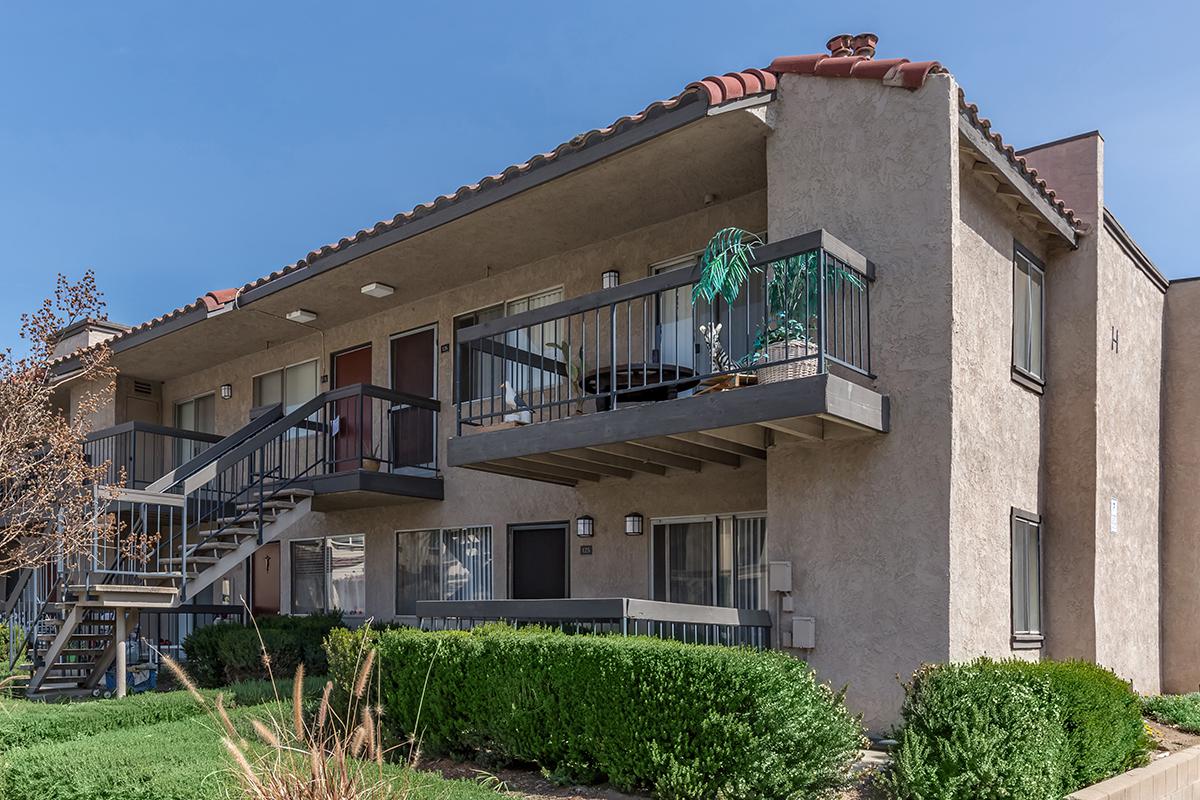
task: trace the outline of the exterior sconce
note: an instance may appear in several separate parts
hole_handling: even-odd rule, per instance
[[[625,534],[628,536],[639,536],[643,535],[643,525],[644,519],[643,515],[637,512],[631,512],[625,516]]]
[[[576,519],[576,531],[577,537],[584,538],[590,538],[594,536],[594,519],[589,515],[582,515]]]
[[[620,280],[620,274],[618,270],[613,269],[602,272],[602,289],[611,289],[619,286]]]
[[[227,400],[231,399],[232,395],[232,390],[233,388],[231,384],[222,384],[220,387],[220,395],[223,400]]]

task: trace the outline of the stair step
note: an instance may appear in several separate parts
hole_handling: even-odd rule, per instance
[[[257,513],[246,513],[233,516],[222,517],[217,520],[217,528],[239,524],[243,523],[247,526],[252,527],[257,525]],[[277,515],[271,514],[263,514],[263,521],[264,525],[268,525],[272,523],[277,519]],[[216,528],[210,528],[211,531]]]
[[[210,565],[218,563],[220,559],[215,556],[189,555],[186,560],[188,565]],[[160,563],[167,564],[182,564],[185,559],[173,557],[171,558],[160,559]]]
[[[295,508],[297,504],[291,500],[275,498],[264,499],[262,505],[264,509],[281,510],[290,510]],[[236,508],[241,511],[257,511],[258,505],[257,501],[251,502],[250,501],[237,503]]]

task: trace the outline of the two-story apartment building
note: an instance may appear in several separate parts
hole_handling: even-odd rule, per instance
[[[1014,153],[939,63],[874,58],[875,36],[835,37],[824,54],[776,58],[769,67],[707,77],[676,96],[314,252],[289,267],[130,328],[101,327],[120,373],[114,402],[96,422],[90,451],[125,470],[127,491],[113,507],[155,542],[136,565],[118,547],[77,597],[116,611],[121,636],[134,621],[125,608],[216,609],[244,597],[257,610],[300,614],[338,607],[348,616],[452,626],[499,618],[782,648],[805,659],[878,729],[895,720],[904,676],[922,663],[987,655],[1094,659],[1146,690],[1195,689],[1200,680],[1196,626],[1197,444],[1196,284],[1169,284],[1105,207],[1103,139],[1096,132]],[[737,299],[692,300],[700,255],[716,232],[733,226],[761,237],[752,274]],[[73,633],[62,624],[35,665],[35,685],[94,686],[95,670],[62,666]],[[60,366],[65,406],[76,392],[68,347]],[[101,604],[131,582],[159,592],[154,604],[135,591]]]

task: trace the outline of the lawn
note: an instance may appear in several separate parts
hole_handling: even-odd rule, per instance
[[[213,720],[188,705],[187,693],[175,692],[113,700],[57,705],[37,705],[15,700],[0,706],[0,800],[203,800],[238,797],[236,781]],[[410,788],[412,800],[494,800],[496,793],[467,781],[452,781],[391,766],[387,775]],[[241,735],[253,740],[250,719],[268,714],[269,705],[239,707],[230,714]]]

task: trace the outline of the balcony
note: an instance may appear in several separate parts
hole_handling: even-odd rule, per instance
[[[85,439],[84,451],[92,464],[108,464],[104,484],[113,485],[121,484],[132,489],[144,489],[188,461],[198,456],[223,438],[219,435],[179,429],[135,421],[91,432]]]
[[[888,431],[889,399],[871,388],[870,287],[875,278],[874,264],[827,232],[817,231],[758,248],[747,285],[734,301],[691,299],[700,266],[676,270],[457,331],[455,373],[456,435],[448,444],[447,464],[566,485],[672,470],[698,471],[707,463],[737,468],[746,459],[764,460],[769,445],[782,439],[814,442],[876,435]]]

